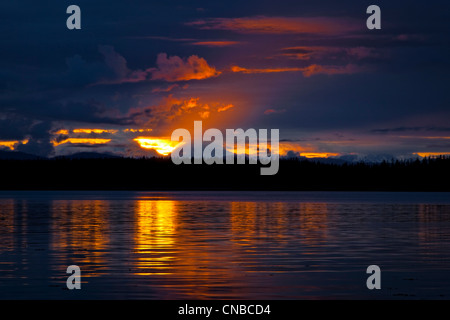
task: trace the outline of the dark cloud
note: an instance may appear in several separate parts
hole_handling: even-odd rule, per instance
[[[50,141],[51,137],[50,133],[52,126],[52,122],[41,122],[31,126],[28,131],[29,135],[28,134],[29,139],[28,143],[24,144],[17,145],[17,151],[24,152],[40,156],[47,156],[51,154],[54,149],[53,145]]]
[[[183,59],[177,56],[169,56],[165,53],[160,53],[157,57],[157,68],[152,70],[152,79],[156,80],[161,79],[170,82],[180,81],[197,80],[205,79],[218,76],[221,72],[217,71],[214,67],[210,66],[205,59],[194,55],[191,56],[186,59]]]
[[[422,126],[417,126],[415,127],[400,127],[390,128],[372,129],[371,132],[376,133],[380,133],[401,132],[406,132],[410,131],[415,132],[422,132],[426,131],[429,132],[445,132],[450,131],[450,127],[440,127],[430,126],[426,127]]]
[[[382,8],[382,30],[369,31],[365,26],[367,4],[350,1],[274,1],[259,0],[198,3],[176,0],[171,2],[141,1],[135,6],[125,1],[77,1],[82,10],[82,29],[74,31],[65,28],[67,1],[40,2],[25,0],[21,1],[4,1],[0,3],[0,21],[2,48],[0,55],[0,141],[30,140],[19,148],[43,154],[52,153],[50,140],[63,141],[66,135],[54,136],[52,129],[78,125],[112,126],[173,125],[178,118],[186,120],[221,110],[219,119],[231,127],[279,128],[283,138],[302,141],[302,137],[323,136],[329,131],[342,131],[352,137],[362,133],[376,137],[375,148],[382,150],[386,142],[383,133],[408,132],[449,132],[445,122],[450,101],[448,83],[450,47],[448,41],[449,1],[437,0],[425,5],[404,0],[394,1],[381,0],[376,3]],[[265,117],[264,110],[285,111]],[[388,148],[401,150],[403,141]],[[240,66],[240,72],[229,72],[231,66]],[[189,81],[189,89],[179,83]],[[358,148],[356,141],[349,147]],[[212,106],[210,101],[217,101],[217,106]],[[189,104],[192,98],[198,102]]]

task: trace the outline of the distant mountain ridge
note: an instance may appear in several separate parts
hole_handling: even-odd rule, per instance
[[[41,157],[36,155],[26,153],[17,151],[6,151],[0,150],[0,160],[29,160],[46,159],[45,157]]]
[[[34,160],[57,159],[106,159],[121,158],[121,156],[111,154],[107,153],[85,152],[81,152],[68,155],[54,157],[50,158],[44,157],[22,152],[16,151],[10,151],[0,150],[0,160]]]
[[[71,159],[104,159],[123,158],[120,156],[107,153],[86,152],[78,152],[80,153],[76,153],[68,155],[62,156],[57,156],[53,158],[56,159],[64,159],[62,158]]]
[[[325,158],[327,157],[308,158],[297,154],[299,153],[291,153],[287,155],[279,158],[284,159],[294,159],[305,160],[327,164],[333,164],[338,165],[361,162],[368,163],[380,163],[384,161],[389,162],[393,160],[411,160],[420,159],[423,157],[417,156],[401,157],[401,158],[388,154],[377,154],[360,156],[358,155],[345,155]],[[18,151],[10,151],[0,150],[0,160],[26,160],[49,159],[105,159],[122,158],[122,156],[116,155],[109,153],[85,152],[80,152],[72,154],[52,157],[48,158]]]

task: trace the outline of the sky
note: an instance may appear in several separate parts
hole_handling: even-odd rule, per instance
[[[279,129],[281,155],[298,155],[310,157],[341,157],[392,156],[403,158],[417,155],[450,154],[450,94],[448,89],[450,65],[450,4],[446,1],[283,1],[83,1],[4,1],[0,2],[0,150],[20,151],[47,157],[83,152],[111,153],[126,156],[149,156],[165,154],[172,146],[169,140],[175,128],[192,129],[194,120],[203,120],[203,128]],[[66,8],[73,3],[81,7],[81,30],[68,30]],[[381,30],[368,30],[366,8],[373,3],[381,8]]]

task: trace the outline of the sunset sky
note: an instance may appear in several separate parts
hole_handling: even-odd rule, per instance
[[[280,129],[280,149],[282,154],[310,156],[346,156],[391,155],[399,157],[434,154],[450,154],[450,93],[449,89],[450,55],[450,5],[448,1],[413,2],[409,1],[143,1],[23,1],[0,2],[1,51],[0,57],[0,150],[15,150],[48,157],[84,151],[133,156],[166,154],[170,143],[164,142],[176,128],[193,129],[193,120],[203,120],[203,128]],[[372,4],[380,5],[382,15],[382,30],[368,30],[366,8]],[[81,7],[81,30],[68,30],[66,8],[73,3]]]

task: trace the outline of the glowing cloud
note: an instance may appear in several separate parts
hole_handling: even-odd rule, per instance
[[[419,152],[415,153],[412,153],[418,155],[421,157],[433,157],[446,156],[450,156],[450,152]]]
[[[110,139],[98,139],[80,138],[69,138],[59,142],[57,141],[52,141],[52,143],[55,147],[65,143],[76,144],[92,144],[90,145],[97,144],[106,144],[110,142],[112,140]]]
[[[220,107],[216,110],[219,112],[223,112],[234,107],[234,105],[230,104],[227,105],[222,107]]]
[[[65,129],[60,129],[62,130],[57,130],[59,131],[55,132],[55,134],[60,135],[68,135],[69,133],[69,131]]]
[[[237,72],[249,74],[256,73],[270,73],[289,72],[297,72],[301,71],[301,72],[305,70],[305,68],[277,68],[257,69],[249,69],[237,66],[232,66],[231,69],[232,72]]]
[[[301,156],[308,158],[327,158],[333,156],[339,156],[339,153],[300,153],[300,157]]]
[[[30,141],[27,139],[23,140],[20,141],[18,140],[10,141],[0,141],[0,147],[5,147],[10,149],[11,150],[15,150],[15,149],[19,144],[23,144],[24,145],[28,143]]]
[[[10,149],[10,150],[14,150],[15,145],[19,143],[19,141],[0,141],[0,147],[6,147]]]
[[[234,41],[197,41],[199,42],[194,42],[190,44],[193,45],[204,46],[211,47],[219,47],[230,46],[238,44],[240,42]]]
[[[256,16],[254,17],[226,18],[214,18],[199,20],[187,23],[188,26],[206,30],[227,30],[242,33],[267,34],[337,34],[355,30],[357,26],[349,20],[338,18],[316,17],[278,17]]]
[[[143,137],[139,137],[134,139],[140,146],[141,148],[148,149],[152,149],[156,151],[158,153],[165,156],[169,155],[178,145],[181,142],[171,141],[170,139],[160,138]]]
[[[168,57],[166,53],[160,53],[157,57],[157,68],[152,70],[152,80],[164,80],[169,82],[193,80],[200,80],[218,76],[221,72],[217,71],[214,67],[209,66],[206,60],[195,55],[193,55],[186,59],[183,59],[177,56]]]
[[[112,129],[75,129],[74,128],[73,133],[88,133],[86,134],[94,133],[98,134],[105,133],[110,133],[114,134],[118,132],[118,130]]]
[[[126,128],[128,129],[124,129],[123,132],[130,132],[134,133],[138,132],[142,133],[143,132],[150,132],[153,130],[151,129],[132,129]]]
[[[339,74],[351,74],[356,73],[362,71],[362,69],[356,66],[351,64],[344,66],[325,66],[314,64],[307,67],[299,68],[268,68],[260,69],[258,68],[250,69],[237,66],[232,66],[231,69],[232,72],[238,72],[248,74],[269,73],[292,72],[301,72],[305,77],[309,77],[313,75],[320,74],[326,74],[330,75]]]

